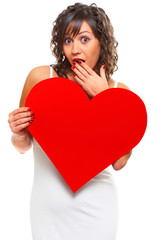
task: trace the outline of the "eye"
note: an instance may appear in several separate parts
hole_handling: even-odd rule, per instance
[[[90,39],[89,38],[85,36],[86,37],[82,37],[81,39],[83,43],[87,43]]]
[[[64,40],[64,44],[70,44],[72,40],[71,38],[67,38]]]

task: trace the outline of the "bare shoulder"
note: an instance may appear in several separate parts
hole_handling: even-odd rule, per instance
[[[19,105],[19,107],[23,107],[25,104],[26,99],[29,93],[34,86],[35,85],[41,81],[46,79],[50,78],[50,66],[48,65],[42,65],[44,66],[39,66],[32,69],[29,73],[24,84]],[[56,73],[53,69],[53,77],[56,77]]]
[[[117,87],[120,88],[122,88],[130,90],[128,86],[120,82],[119,81]],[[115,79],[114,81],[111,77],[108,82],[109,88],[113,88],[115,83]]]
[[[119,88],[123,88],[129,90],[130,90],[128,86],[120,82],[119,81],[117,87]]]

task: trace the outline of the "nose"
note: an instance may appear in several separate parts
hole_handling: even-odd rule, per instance
[[[81,51],[80,46],[78,42],[79,41],[74,41],[72,45],[72,54],[75,55],[80,53]]]

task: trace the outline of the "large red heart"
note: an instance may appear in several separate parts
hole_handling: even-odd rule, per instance
[[[28,96],[25,105],[31,108],[35,115],[35,119],[28,129],[32,135],[43,149],[74,193],[76,191],[99,173],[132,149],[139,143],[143,136],[147,125],[147,115],[145,106],[142,100],[133,92],[125,89],[117,88],[112,88],[102,91],[90,100],[83,89],[76,83],[68,79],[58,77],[46,79],[40,82],[33,87]]]

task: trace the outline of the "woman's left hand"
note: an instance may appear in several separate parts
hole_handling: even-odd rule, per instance
[[[100,92],[109,88],[105,74],[105,65],[103,65],[100,69],[100,76],[88,66],[88,65],[81,61],[78,62],[80,63],[74,62],[72,66],[72,71],[76,74],[73,74],[75,80],[83,89],[90,98],[92,98]]]

